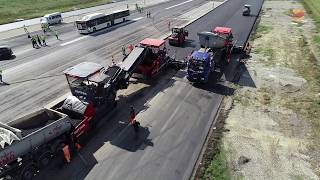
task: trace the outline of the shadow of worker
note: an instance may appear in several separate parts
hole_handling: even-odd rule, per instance
[[[138,150],[143,150],[147,147],[149,146],[153,147],[154,145],[151,139],[148,139],[150,132],[148,127],[139,126],[139,130],[138,133],[135,132],[133,127],[131,126],[133,125],[129,125],[125,130],[125,131],[121,136],[121,137],[111,140],[111,144],[123,149],[128,150],[126,151],[134,152]]]

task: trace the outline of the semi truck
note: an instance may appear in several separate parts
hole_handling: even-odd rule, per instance
[[[192,52],[187,61],[187,79],[192,82],[199,83],[204,83],[208,82],[210,74],[215,71],[222,68],[225,64],[230,62],[231,57],[231,53],[234,46],[233,40],[233,36],[230,28],[224,27],[217,27],[211,32],[202,32],[198,33],[199,41],[201,49]]]

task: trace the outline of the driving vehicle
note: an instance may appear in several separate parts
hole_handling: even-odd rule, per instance
[[[247,4],[245,4],[243,8],[243,12],[242,15],[245,16],[250,16],[251,12],[251,5]]]
[[[7,60],[11,58],[13,54],[13,51],[12,50],[9,46],[3,45],[1,46],[0,47],[0,60]]]
[[[40,23],[43,24],[53,25],[54,24],[59,24],[63,21],[62,16],[60,12],[57,12],[53,13],[44,15],[41,19],[40,17]]]
[[[116,24],[126,21],[130,15],[130,11],[128,10],[119,10],[108,14],[100,13],[93,13],[82,17],[82,19],[76,21],[75,23],[79,33],[82,34],[86,34],[98,31],[99,30],[110,27]]]
[[[171,45],[182,45],[185,41],[185,40],[188,35],[188,31],[183,28],[185,27],[173,27],[172,29],[172,33],[168,38],[170,46]]]

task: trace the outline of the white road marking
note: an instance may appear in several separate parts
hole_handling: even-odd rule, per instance
[[[88,38],[88,36],[82,36],[84,37],[80,37],[71,41],[64,43],[60,44],[60,46],[65,46],[73,43],[81,40],[84,39]]]
[[[190,0],[183,2],[169,7],[168,7],[164,9],[168,10],[175,7],[185,4],[189,2],[192,2],[194,0]]]
[[[131,20],[133,21],[137,21],[144,18],[145,17],[139,17],[137,18]]]

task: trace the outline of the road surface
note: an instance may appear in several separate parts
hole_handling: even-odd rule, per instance
[[[182,70],[178,72],[170,71],[164,72],[160,77],[150,84],[131,84],[127,93],[119,92],[119,106],[99,124],[98,128],[81,150],[79,155],[74,158],[71,164],[60,166],[54,164],[38,175],[35,179],[110,179],[114,180],[135,179],[174,179],[189,179],[209,129],[215,117],[223,96],[232,94],[234,90],[224,86],[223,82],[216,81],[216,77],[220,75],[213,76],[210,84],[201,86],[194,86],[185,79],[186,72]],[[227,26],[232,28],[238,45],[243,45],[247,38],[257,16],[245,17],[241,16],[243,4],[251,4],[253,14],[257,15],[264,0],[230,0],[187,27],[190,36],[187,44],[182,48],[171,48],[170,52],[180,58],[186,57],[193,50],[198,48],[196,32],[211,30],[214,26]],[[131,127],[127,127],[128,111],[130,105],[134,105],[139,113],[137,117],[142,127],[138,138],[135,138]],[[232,78],[233,72],[226,72],[224,79]],[[235,66],[237,57],[233,57],[230,66]],[[164,26],[159,23],[156,28]]]
[[[111,56],[114,55],[116,60],[120,61],[122,58],[120,50],[123,45],[136,44],[145,37],[160,37],[167,29],[166,25],[168,20],[172,20],[172,25],[177,24],[182,24],[188,21],[184,19],[173,19],[173,17],[177,17],[207,2],[203,0],[201,1],[191,1],[166,11],[162,10],[185,1],[178,0],[154,6],[149,9],[155,15],[154,20],[145,18],[144,14],[135,13],[131,16],[132,20],[109,29],[103,30],[87,36],[79,35],[73,28],[72,24],[63,25],[60,29],[61,34],[60,37],[61,41],[51,37],[47,40],[49,47],[44,47],[40,49],[32,49],[30,40],[24,37],[14,38],[7,40],[12,46],[17,58],[6,61],[0,61],[0,67],[3,71],[3,80],[11,85],[0,86],[0,93],[1,105],[0,107],[1,121],[6,122],[42,107],[59,97],[69,92],[66,81],[62,72],[69,67],[84,61],[91,61],[106,65],[111,63]]]

